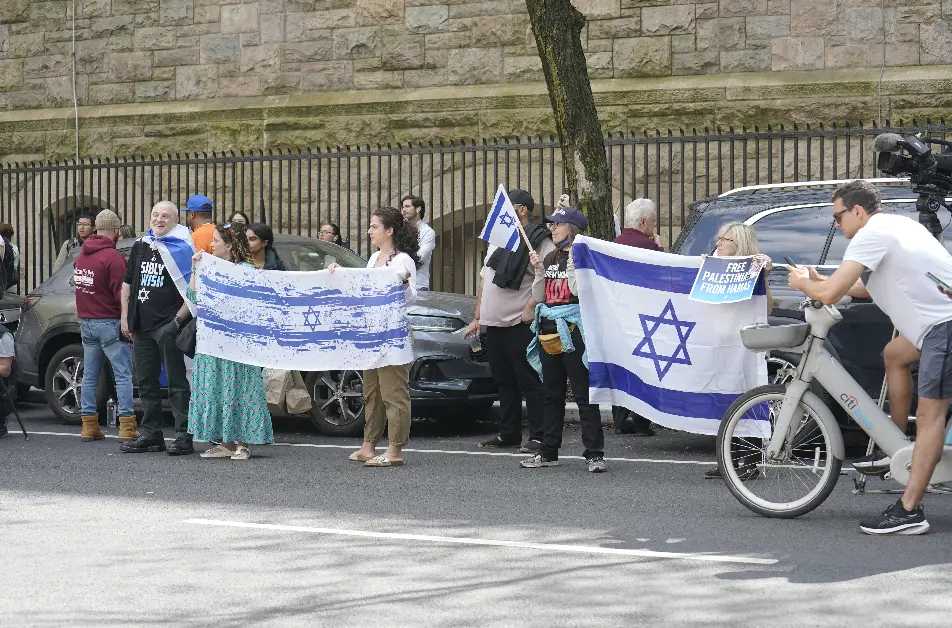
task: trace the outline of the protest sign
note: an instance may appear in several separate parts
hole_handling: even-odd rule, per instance
[[[712,304],[736,303],[750,299],[753,295],[763,268],[764,258],[755,256],[745,257],[716,257],[710,256],[705,259],[695,279],[690,295],[691,300]]]

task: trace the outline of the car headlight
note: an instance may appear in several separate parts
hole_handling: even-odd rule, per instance
[[[457,319],[448,317],[421,315],[409,315],[408,318],[411,330],[422,332],[446,332],[450,333],[461,329],[465,326],[463,322]]]

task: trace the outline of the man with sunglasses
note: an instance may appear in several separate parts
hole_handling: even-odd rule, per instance
[[[820,277],[811,269],[789,267],[789,286],[825,304],[833,304],[849,293],[864,289],[891,320],[901,335],[912,343],[919,352],[919,401],[916,415],[917,433],[909,481],[901,498],[880,515],[860,522],[861,530],[868,534],[921,534],[929,529],[921,503],[936,465],[941,457],[945,438],[945,418],[952,394],[952,302],[936,290],[927,273],[952,281],[952,257],[924,226],[905,216],[883,213],[880,196],[875,186],[865,181],[854,181],[840,187],[833,194],[833,216],[836,223],[850,241],[841,264],[829,278]]]
[[[212,201],[204,195],[193,195],[188,200],[186,206],[186,221],[192,232],[192,238],[196,251],[201,250],[211,254],[211,244],[215,231],[213,216],[214,207]]]

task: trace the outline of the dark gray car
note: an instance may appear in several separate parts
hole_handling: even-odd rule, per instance
[[[415,416],[445,417],[457,421],[478,419],[486,414],[498,397],[484,353],[472,349],[470,343],[462,338],[462,329],[474,317],[475,297],[435,292],[421,292],[419,300],[409,310],[414,342],[414,361],[410,370],[412,409]],[[80,417],[79,403],[83,355],[72,283],[72,265],[71,261],[25,298],[15,336],[16,356],[22,383],[44,389],[51,408],[67,424],[78,424]],[[333,435],[359,435],[363,426],[362,374],[359,370],[302,373],[314,401],[310,419],[321,432]],[[321,270],[333,262],[345,267],[366,267],[366,261],[349,250],[327,242],[303,237],[276,235],[275,248],[290,270],[311,271]],[[117,249],[127,257],[135,240],[129,239],[118,242]],[[107,383],[99,390],[100,412],[104,412],[108,389]]]

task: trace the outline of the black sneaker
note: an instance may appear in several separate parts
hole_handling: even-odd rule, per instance
[[[534,453],[538,451],[542,448],[542,444],[540,440],[536,439],[529,439],[520,447],[519,451],[522,453]]]
[[[195,453],[193,445],[193,439],[191,435],[187,435],[185,436],[177,437],[167,450],[168,455],[173,456],[187,455]]]
[[[887,534],[916,535],[925,533],[930,527],[924,515],[924,511],[921,505],[913,511],[905,511],[900,498],[896,503],[885,509],[879,517],[861,521],[860,528],[864,533],[883,535]]]
[[[5,422],[1,423],[0,424],[0,438],[5,438],[8,434],[8,430]]]
[[[502,440],[498,434],[478,444],[478,448],[516,448],[520,447],[520,443],[518,441],[513,443],[508,443]]]
[[[705,479],[721,479],[722,475],[719,467],[717,467],[705,473],[704,476]]]
[[[876,475],[890,471],[891,458],[883,452],[877,448],[873,454],[856,459],[852,463],[853,468],[858,472],[869,475]]]
[[[603,456],[593,456],[587,460],[587,468],[589,472],[594,473],[602,473],[606,471],[607,467]]]
[[[520,467],[529,469],[559,466],[559,460],[551,460],[544,458],[541,454],[537,454],[520,462]]]
[[[158,452],[166,451],[166,446],[164,440],[161,436],[148,436],[142,435],[133,441],[122,443],[119,450],[124,453],[135,453]]]

